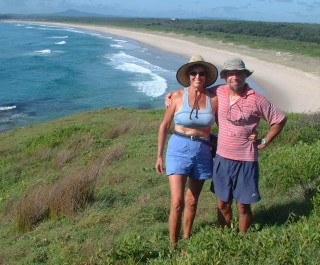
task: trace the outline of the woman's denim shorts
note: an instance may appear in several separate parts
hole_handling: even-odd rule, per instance
[[[178,136],[173,134],[170,138],[168,142],[166,157],[166,174],[169,175],[177,174],[180,175],[186,175],[193,179],[198,179],[203,180],[212,178],[213,165],[213,161],[211,153],[211,147],[205,143]]]

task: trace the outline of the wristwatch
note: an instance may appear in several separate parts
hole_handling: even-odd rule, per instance
[[[266,145],[267,143],[266,139],[264,138],[262,139],[261,140],[261,144]]]

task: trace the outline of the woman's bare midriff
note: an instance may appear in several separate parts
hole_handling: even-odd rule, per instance
[[[202,137],[203,138],[209,138],[210,136],[210,128],[208,127],[204,127],[192,128],[184,127],[179,125],[175,125],[174,129],[176,130],[174,131],[192,136]]]

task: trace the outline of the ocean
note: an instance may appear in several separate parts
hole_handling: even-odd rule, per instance
[[[102,33],[67,27],[25,23],[8,23],[0,22],[0,45],[1,49],[0,58],[0,132],[6,131],[51,120],[76,113],[94,110],[106,107],[116,107],[150,109],[164,108],[164,97],[166,93],[182,86],[176,81],[176,72],[188,59],[180,56],[155,49],[125,38]]]

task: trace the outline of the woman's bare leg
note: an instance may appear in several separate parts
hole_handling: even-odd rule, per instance
[[[190,237],[190,235],[193,223],[195,218],[199,196],[203,186],[205,180],[201,180],[189,179],[189,186],[186,192],[185,199],[184,221],[184,231],[183,229],[185,239]]]
[[[171,196],[171,205],[169,219],[169,228],[170,240],[173,247],[177,244],[181,228],[181,224],[182,212],[184,208],[184,193],[185,185],[187,178],[187,176],[181,175],[170,175],[169,177],[169,181]]]

